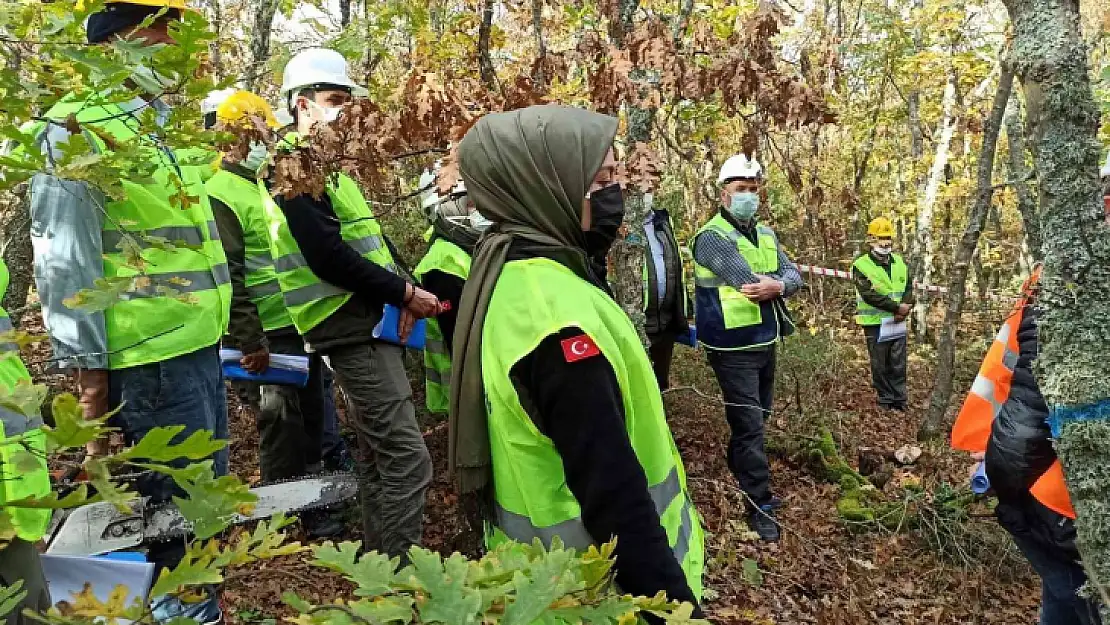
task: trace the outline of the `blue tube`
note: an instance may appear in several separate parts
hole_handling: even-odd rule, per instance
[[[990,488],[990,482],[985,470],[985,462],[980,462],[974,474],[971,478],[971,490],[976,494],[981,495],[986,493]]]

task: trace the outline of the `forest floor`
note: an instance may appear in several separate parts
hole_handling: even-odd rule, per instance
[[[1040,590],[1035,577],[982,503],[973,504],[957,521],[944,514],[937,495],[951,486],[966,488],[968,460],[942,446],[928,446],[914,465],[888,468],[889,480],[877,495],[888,501],[913,500],[920,519],[893,530],[874,524],[848,524],[837,513],[838,485],[825,482],[803,462],[773,456],[774,487],[785,503],[778,514],[784,531],[780,544],[760,543],[744,522],[742,495],[724,462],[727,428],[714,379],[702,356],[679,346],[676,352],[674,390],[665,395],[668,417],[686,465],[691,489],[707,530],[707,610],[714,622],[745,624],[971,623],[1017,625],[1035,622]],[[778,403],[768,422],[769,437],[807,437],[818,423],[831,431],[845,458],[854,465],[861,446],[890,451],[912,442],[927,399],[931,370],[921,358],[910,357],[910,410],[903,414],[881,411],[874,401],[861,345],[839,349],[837,359],[809,362],[798,350],[780,359]],[[294,586],[307,599],[319,602],[347,593],[347,583],[330,572],[311,567],[303,554],[255,565],[257,574],[238,578],[227,587],[225,599],[231,624],[270,625],[289,612],[278,601],[282,591]],[[427,442],[434,458],[436,475],[426,503],[425,546],[446,553],[451,552],[458,528],[456,499],[446,475],[446,428],[424,416]],[[232,406],[232,467],[244,480],[257,481],[257,437],[249,411]],[[359,540],[357,514],[351,509],[346,540]],[[418,405],[423,404],[418,383],[414,388]],[[836,343],[853,345],[849,333]],[[291,538],[304,539],[296,528]]]

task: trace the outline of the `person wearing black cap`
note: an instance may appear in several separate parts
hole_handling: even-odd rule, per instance
[[[163,134],[138,113],[152,111],[159,127],[169,118],[170,109],[159,97],[161,76],[149,67],[136,67],[130,82],[107,91],[77,91],[59,100],[31,132],[51,171],[65,160],[72,122],[95,131],[82,133],[98,152],[111,152],[115,143],[141,142],[151,162],[140,164],[149,175],[137,180],[122,179],[122,196],[109,197],[86,182],[62,179],[51,172],[37,174],[31,181],[29,198],[35,254],[35,278],[46,324],[59,365],[71,372],[80,389],[80,401],[87,418],[97,418],[121,406],[108,422],[122,431],[128,444],[136,442],[154,427],[180,426],[179,441],[202,429],[211,432],[214,439],[228,439],[226,400],[218,352],[220,340],[227,329],[231,291],[227,265],[202,182],[212,167],[165,143]],[[120,40],[142,45],[175,44],[170,25],[187,11],[185,0],[111,1],[86,21],[88,42],[99,45]],[[146,235],[189,242],[174,249],[143,249],[147,285],[134,284],[125,296],[102,312],[68,307],[63,302],[103,280],[118,281],[134,275],[122,251],[126,242],[148,248]],[[179,616],[210,624],[223,618],[214,591],[204,600],[190,605],[168,596],[154,598],[152,608],[159,621]],[[137,492],[157,503],[181,494],[168,479],[153,474],[137,483]],[[184,540],[151,545],[147,557],[159,568],[174,568],[185,552]],[[222,449],[211,458],[217,474],[227,473],[227,451]],[[164,290],[167,282],[194,300],[187,304]],[[174,199],[183,193],[197,200],[186,204]],[[103,451],[103,442],[90,444],[92,454]]]

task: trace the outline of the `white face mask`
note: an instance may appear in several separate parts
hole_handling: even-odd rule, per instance
[[[470,212],[468,217],[471,227],[480,232],[484,232],[494,223],[488,219],[475,209],[474,211]]]
[[[880,256],[888,256],[892,251],[892,245],[873,245],[872,248],[873,252]]]
[[[269,153],[266,144],[261,142],[252,143],[250,151],[246,157],[240,164],[248,170],[257,174],[269,160]]]
[[[318,104],[311,100],[307,100],[311,109],[313,110],[313,118],[318,122],[330,123],[335,121],[340,114],[342,107],[326,107]]]

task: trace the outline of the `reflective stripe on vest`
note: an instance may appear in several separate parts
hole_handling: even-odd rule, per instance
[[[134,280],[132,290],[104,311],[110,369],[120,369],[166,360],[217,343],[227,329],[231,296],[225,255],[214,225],[214,219],[204,187],[201,167],[182,164],[172,151],[151,135],[139,135],[139,120],[115,104],[98,105],[94,94],[87,102],[68,97],[51,108],[44,116],[59,124],[73,114],[78,122],[97,129],[82,134],[99,153],[111,152],[103,136],[139,149],[149,163],[147,179],[140,182],[121,180],[122,199],[107,202],[101,239],[104,245],[103,276],[108,281],[147,277],[151,280]],[[143,235],[187,242],[188,246],[163,246],[143,239]],[[143,268],[134,267],[134,243],[142,252]],[[183,193],[191,199],[185,205],[174,199]],[[42,123],[34,134],[46,127]]]
[[[448,412],[451,371],[451,357],[446,346],[446,339],[436,318],[429,318],[426,323],[424,352],[426,405],[429,411],[438,414],[444,414]],[[418,281],[423,281],[427,274],[434,271],[453,276],[465,281],[469,274],[471,259],[464,249],[440,236],[434,240],[428,251],[414,269],[413,274]]]
[[[583,548],[611,537],[591,537],[582,522],[580,505],[568,487],[560,455],[551,440],[540,432],[522,405],[509,374],[515,364],[530,353],[540,341],[566,327],[578,327],[593,340],[614,371],[619,382],[627,434],[633,450],[640,463],[670,546],[696,596],[701,596],[704,561],[704,537],[699,518],[689,498],[684,468],[667,424],[651,364],[628,317],[610,297],[552,260],[538,258],[507,262],[497,280],[484,324],[487,332],[496,332],[496,340],[482,342],[483,380],[489,414],[489,429],[498,529],[489,539],[494,544],[500,535],[526,541],[538,538],[547,546],[556,535],[568,546]]]
[[[9,408],[0,406],[0,505],[4,506],[18,537],[31,542],[42,539],[52,514],[49,509],[25,508],[5,505],[11,502],[30,497],[47,496],[51,491],[49,475],[45,460],[46,454],[45,436],[41,430],[43,422],[38,414],[28,416]],[[2,348],[6,353],[0,360],[0,392],[9,393],[19,382],[30,383],[31,377],[21,360],[16,345],[8,344]],[[0,300],[5,293],[9,282],[8,267],[0,259]],[[0,307],[0,332],[12,331],[11,320],[4,309]],[[17,436],[22,438],[17,441],[6,440]]]
[[[298,331],[303,335],[322,322],[349,300],[351,292],[323,281],[311,271],[298,245],[289,230],[285,217],[264,186],[260,184],[259,191],[267,221],[274,268],[283,296],[283,301]],[[333,211],[340,223],[340,233],[344,241],[365,258],[395,273],[397,270],[378,224],[356,184],[350,177],[341,174],[327,189]]]
[[[908,274],[907,267],[902,257],[897,254],[891,254],[890,274],[875,262],[870,254],[865,254],[853,261],[853,267],[861,272],[871,283],[872,287],[878,294],[889,297],[897,302],[902,302],[908,282]],[[893,318],[893,313],[878,309],[865,302],[857,289],[856,296],[856,311],[855,322],[860,325],[880,325],[885,318]]]
[[[240,226],[246,271],[241,288],[245,288],[249,299],[255,306],[263,329],[268,332],[292,326],[293,321],[285,307],[272,260],[266,216],[258,189],[258,181],[221,168],[206,183],[206,189],[209,194],[223,203],[235,216]]]
[[[986,452],[993,423],[1010,395],[1013,374],[1020,355],[1020,348],[1017,335],[1026,307],[1030,305],[1033,289],[1040,276],[1038,269],[1026,282],[1022,289],[1023,295],[1000,329],[986,355],[970,391],[961,408],[952,430],[951,443],[953,448],[973,452]],[[1042,474],[1030,489],[1030,493],[1042,504],[1060,514],[1075,519],[1075,513],[1067,489],[1062,466],[1058,458],[1046,472]]]
[[[695,308],[698,342],[707,348],[722,350],[741,350],[759,348],[773,343],[781,336],[780,320],[773,300],[754,302],[720,278],[709,269],[698,264],[695,259]],[[732,242],[754,273],[773,273],[779,269],[777,240],[772,230],[764,225],[757,226],[757,246],[718,213],[695,234],[694,248],[703,233],[712,232]]]

